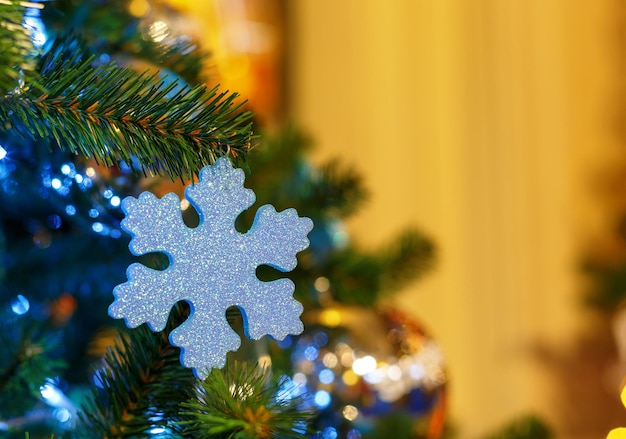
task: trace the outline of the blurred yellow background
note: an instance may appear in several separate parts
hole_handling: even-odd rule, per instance
[[[338,156],[356,165],[366,176],[373,193],[370,203],[348,225],[357,241],[370,245],[380,244],[408,224],[417,224],[432,235],[440,250],[440,263],[435,273],[402,294],[398,301],[422,319],[438,338],[447,353],[451,372],[451,418],[462,430],[462,437],[475,437],[522,413],[535,412],[547,418],[566,437],[598,437],[597,425],[576,425],[591,414],[569,419],[567,408],[558,405],[578,403],[559,397],[559,376],[536,356],[539,342],[556,355],[564,355],[590,322],[582,303],[578,257],[590,245],[607,247],[607,211],[593,188],[593,179],[626,153],[623,139],[617,135],[619,105],[624,105],[624,9],[624,1],[528,0],[396,0],[390,3],[373,0],[301,0],[290,4],[289,96],[290,116],[314,135],[320,145],[315,158]],[[603,370],[598,373],[572,377],[602,388]],[[618,382],[614,382],[615,406],[619,407]]]
[[[265,15],[276,33],[265,34],[280,57],[268,59],[283,66],[257,84],[230,82],[231,86],[255,103],[307,130],[316,141],[314,162],[337,156],[361,170],[372,193],[371,201],[347,225],[355,242],[374,247],[389,240],[406,226],[415,225],[430,234],[439,247],[440,262],[435,272],[394,299],[424,322],[445,349],[451,372],[450,419],[462,438],[475,438],[523,414],[536,413],[549,422],[561,438],[597,438],[626,418],[618,398],[620,377],[615,374],[610,325],[583,304],[582,294],[586,286],[579,267],[583,254],[619,255],[613,229],[622,192],[611,188],[612,175],[622,173],[626,147],[624,132],[626,3],[622,0],[337,0],[233,1],[186,4],[208,23],[224,20],[224,11]],[[221,64],[237,71],[239,58]],[[253,90],[280,92],[257,98]],[[213,48],[224,48],[224,42],[209,41]],[[216,50],[218,65],[225,53]],[[264,65],[262,56],[253,65]]]

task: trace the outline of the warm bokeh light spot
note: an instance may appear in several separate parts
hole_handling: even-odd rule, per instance
[[[128,6],[128,10],[130,14],[136,17],[142,17],[148,14],[151,8],[149,2],[146,0],[132,0]]]
[[[343,382],[348,386],[351,386],[357,384],[359,380],[359,376],[356,374],[351,370],[348,370],[343,373],[342,378]]]
[[[626,428],[617,428],[610,431],[607,437],[607,439],[626,439]]]
[[[324,310],[320,313],[319,320],[322,325],[333,328],[338,326],[341,324],[342,320],[340,312],[335,309],[328,309]]]

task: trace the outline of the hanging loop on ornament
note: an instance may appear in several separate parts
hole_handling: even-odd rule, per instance
[[[231,148],[229,144],[226,144],[222,143],[220,144],[219,145],[219,149],[222,151],[224,151],[224,156],[229,156],[231,151]]]

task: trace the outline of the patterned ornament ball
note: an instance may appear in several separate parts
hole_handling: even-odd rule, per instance
[[[146,191],[137,198],[128,197],[123,200],[122,209],[126,215],[121,224],[122,228],[131,234],[130,251],[137,256],[156,252],[166,254],[170,265],[162,271],[137,263],[130,265],[127,270],[128,281],[114,288],[115,301],[109,306],[109,314],[115,318],[123,318],[130,328],[146,323],[152,331],[160,331],[165,328],[171,308],[179,301],[188,301],[192,307],[189,318],[170,333],[170,343],[181,348],[181,364],[194,369],[197,378],[206,378],[210,369],[224,367],[227,352],[238,350],[241,340],[226,321],[226,310],[232,306],[239,307],[244,318],[246,336],[256,340],[267,334],[280,341],[290,334],[300,334],[304,328],[300,318],[303,308],[293,297],[294,285],[291,280],[284,278],[262,283],[255,274],[259,265],[268,265],[282,272],[292,271],[297,265],[296,254],[309,246],[307,235],[314,226],[310,219],[299,216],[293,208],[278,212],[270,205],[261,206],[257,211],[253,224],[248,233],[241,233],[235,229],[235,219],[255,202],[254,191],[243,187],[244,171],[233,167],[227,158],[221,157],[216,163],[201,170],[198,182],[186,188],[185,197],[198,213],[200,220],[198,227],[190,228],[184,223],[181,210],[181,201],[173,192],[160,198]]]
[[[321,437],[358,439],[390,434],[389,425],[394,425],[394,437],[434,439],[441,437],[445,423],[447,371],[441,347],[413,317],[394,309],[379,310],[354,307],[333,307],[304,314],[305,332],[293,340],[294,345],[290,347],[294,370],[293,381],[301,385],[303,391],[311,396],[311,404],[320,411],[315,423]]]

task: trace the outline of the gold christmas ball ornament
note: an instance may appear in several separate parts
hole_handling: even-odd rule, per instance
[[[323,436],[351,439],[381,437],[377,433],[382,427],[389,433],[389,423],[406,431],[394,431],[404,437],[435,439],[441,437],[445,421],[447,372],[441,348],[416,319],[394,308],[378,309],[335,306],[303,314],[306,331],[290,345],[294,373],[292,379],[305,392],[311,396],[311,404],[319,413],[314,425]]]

